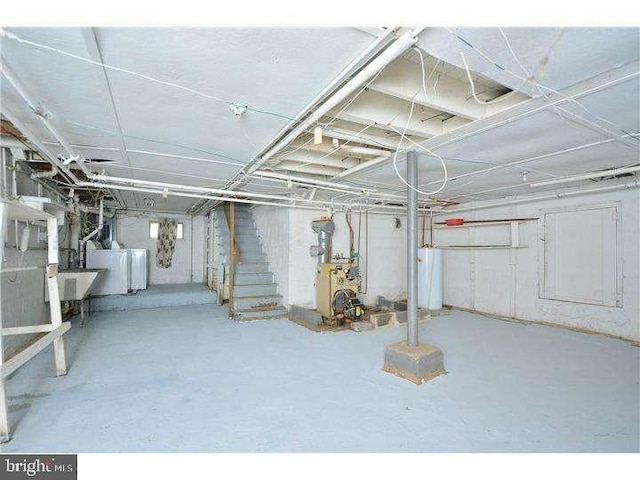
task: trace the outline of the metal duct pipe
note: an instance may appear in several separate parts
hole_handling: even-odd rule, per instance
[[[55,177],[58,173],[59,172],[58,168],[54,165],[51,165],[51,166],[50,170],[37,172],[32,173],[30,176],[32,179],[51,178]]]
[[[80,268],[84,267],[85,247],[86,243],[92,238],[97,235],[102,231],[104,224],[104,215],[103,198],[100,199],[99,214],[99,219],[97,228],[95,229],[89,234],[80,240]]]
[[[330,219],[326,220],[317,220],[312,222],[312,230],[318,234],[318,245],[320,249],[318,257],[318,265],[325,263],[329,263],[331,261],[332,253],[332,236],[335,230],[335,223]]]
[[[407,187],[407,341],[408,345],[414,347],[418,346],[418,232],[418,218],[417,193],[414,189],[418,186],[417,161],[417,154],[414,150],[407,152],[407,183],[412,187]]]

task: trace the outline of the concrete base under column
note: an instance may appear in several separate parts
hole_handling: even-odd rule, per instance
[[[385,361],[383,370],[411,381],[419,385],[432,379],[438,376],[446,373],[444,366],[443,355],[442,351],[437,347],[432,345],[422,344],[415,347],[410,346],[404,341],[387,346],[385,350]]]

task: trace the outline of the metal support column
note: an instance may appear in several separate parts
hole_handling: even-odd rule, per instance
[[[407,341],[408,345],[414,347],[418,346],[418,260],[417,229],[418,223],[417,192],[413,189],[407,186],[407,294],[408,298],[407,305]],[[417,186],[417,154],[414,150],[407,152],[407,183],[415,189]]]

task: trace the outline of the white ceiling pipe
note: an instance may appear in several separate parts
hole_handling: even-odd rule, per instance
[[[276,200],[289,202],[291,201],[322,205],[330,205],[349,206],[352,204],[341,202],[333,202],[329,200],[321,200],[298,198],[294,198],[281,195],[275,195],[251,192],[235,191],[203,187],[190,186],[161,182],[149,181],[102,175],[92,174],[90,178],[97,181],[104,182],[113,182],[134,185],[141,185],[185,191],[222,195],[225,200],[236,196],[249,197],[261,199]],[[88,186],[93,185],[87,182],[81,184]],[[381,202],[385,199],[377,199]]]
[[[317,145],[311,142],[305,144],[304,142],[294,142],[291,147],[297,147],[303,150],[332,154],[345,154],[361,156],[390,156],[391,152],[387,150],[369,147],[350,145],[343,143],[336,146],[326,143]],[[282,153],[283,157],[287,159],[287,153]],[[352,141],[357,142],[357,138],[354,137]]]
[[[325,186],[342,189],[346,191],[354,191],[361,192],[363,189],[359,187],[354,187],[346,185],[342,185],[338,183],[302,177],[267,171],[255,171],[250,175],[254,176],[277,179],[288,181],[290,180],[294,182],[307,184],[317,186]]]
[[[376,157],[390,157],[392,152],[387,150],[370,148],[369,147],[351,146],[340,146],[340,148],[348,152],[348,153],[364,155]]]
[[[251,173],[259,168],[279,151],[290,143],[310,126],[316,122],[329,111],[340,103],[362,86],[383,68],[401,55],[416,43],[417,39],[413,36],[411,32],[407,32],[396,40],[334,94],[321,105],[306,119],[302,122],[267,152],[256,162],[250,166],[247,173]]]
[[[383,156],[364,162],[359,165],[344,171],[333,177],[331,177],[335,179],[353,175],[363,170],[374,166],[384,162],[389,161],[390,155],[386,155],[388,156]]]
[[[594,193],[627,189],[634,189],[640,187],[640,181],[624,183],[617,183],[613,185],[604,186],[588,189],[573,190],[565,192],[558,192],[549,194],[523,197],[510,200],[506,199],[488,202],[483,204],[466,207],[462,207],[450,209],[446,208],[439,210],[433,209],[439,215],[447,215],[454,213],[507,206],[516,204],[529,203],[551,199],[557,199]]]
[[[538,187],[559,184],[591,179],[633,173],[640,171],[640,166],[633,167],[619,168],[602,171],[598,171],[590,173],[560,178],[546,181],[531,183],[528,185],[531,187]]]
[[[309,183],[308,179],[303,179],[306,181],[298,181],[292,178],[288,175],[276,174],[283,178],[276,178],[266,177],[254,178],[255,180],[264,181],[269,181],[288,184],[294,184],[297,186],[312,187],[318,190],[352,194],[365,193],[370,196],[374,194],[375,190],[371,191],[364,188],[355,188],[355,190],[350,190],[348,189],[323,185],[317,185],[313,183]],[[391,195],[391,198],[400,198],[404,199],[405,197],[398,195]],[[251,175],[256,176],[257,173],[263,173],[261,172],[255,172]],[[263,172],[266,173],[276,173],[274,172]]]
[[[302,208],[323,210],[341,208],[351,209],[358,208],[363,208],[389,210],[403,214],[406,210],[404,206],[381,205],[376,205],[357,203],[351,203],[324,201],[310,202],[308,200],[299,198],[287,198],[287,201],[294,202],[304,202],[318,204],[317,206],[289,204],[231,197],[227,197],[181,192],[169,192],[170,196],[184,197],[217,201],[225,201],[237,203],[241,203],[292,208]],[[140,192],[163,195],[164,191],[155,189],[123,185],[86,182],[80,182],[78,186]],[[430,211],[426,208],[422,208],[421,211]]]
[[[338,190],[347,193],[355,192],[360,193],[365,193],[369,196],[379,196],[384,198],[406,200],[406,195],[400,195],[383,193],[379,192],[375,189],[370,189],[363,187],[358,187],[331,182],[290,175],[267,171],[255,171],[251,176],[255,176],[286,181],[290,181],[315,186],[319,188],[326,187],[330,188],[332,190]]]

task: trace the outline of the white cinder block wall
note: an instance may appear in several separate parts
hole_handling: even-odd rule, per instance
[[[203,260],[205,244],[204,235],[204,216],[191,217],[186,215],[164,214],[119,213],[117,219],[116,239],[122,248],[136,248],[148,250],[148,284],[165,284],[198,283],[203,282]],[[183,223],[183,239],[177,240],[171,267],[166,269],[160,268],[156,265],[156,248],[157,240],[149,237],[149,221],[156,220],[162,217],[175,218],[179,223]]]
[[[278,293],[283,296],[282,303],[288,306],[289,302],[289,279],[290,272],[289,261],[290,243],[289,210],[285,208],[264,206],[258,206],[253,209],[253,215],[258,232],[259,232],[261,244],[270,264],[270,269],[274,276],[274,280],[278,285]]]
[[[538,321],[609,334],[640,342],[639,278],[640,260],[639,225],[639,190],[628,190],[576,197],[465,212],[436,217],[436,221],[442,221],[446,218],[459,217],[469,220],[534,217],[541,217],[539,221],[523,223],[520,227],[520,242],[529,248],[514,250],[444,250],[444,303],[450,305],[492,314],[532,321]],[[542,211],[558,208],[605,204],[620,201],[621,214],[622,280],[622,306],[611,307],[539,298],[541,240],[543,236]],[[506,225],[451,229],[434,229],[435,245],[491,244],[509,243],[509,227]],[[576,245],[584,239],[575,237]]]
[[[292,304],[308,308],[315,308],[315,280],[317,260],[309,255],[309,248],[317,243],[317,237],[311,227],[311,222],[321,217],[324,212],[311,210],[268,207],[257,207],[252,211],[265,250],[285,305]],[[400,217],[401,228],[395,228],[394,217],[387,215],[378,215],[369,213],[369,223],[368,256],[365,249],[366,242],[365,216],[363,214],[361,225],[362,230],[360,251],[362,255],[361,263],[366,280],[366,293],[360,295],[361,300],[367,305],[374,305],[379,295],[395,299],[406,297],[406,233],[405,216]],[[336,226],[333,238],[332,254],[349,255],[349,232],[344,213],[336,213],[333,220]],[[358,235],[358,212],[351,215],[356,242]],[[367,273],[365,259],[369,261],[369,268]]]

